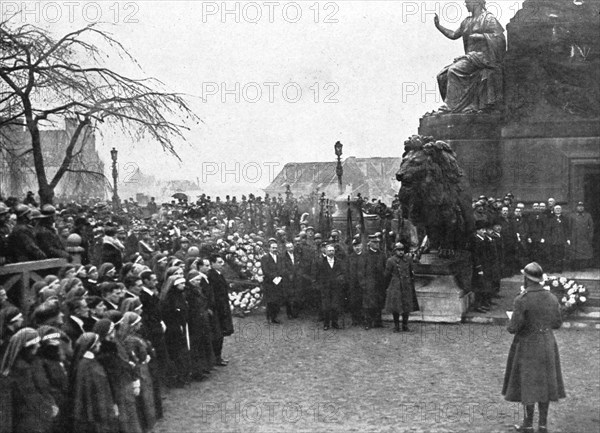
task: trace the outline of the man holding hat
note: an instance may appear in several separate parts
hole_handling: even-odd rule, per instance
[[[539,410],[539,433],[547,433],[547,417],[550,402],[566,397],[562,375],[558,347],[552,331],[561,327],[562,320],[559,302],[551,292],[542,288],[543,270],[537,262],[531,262],[521,271],[524,276],[523,292],[515,298],[512,316],[507,329],[514,337],[508,357],[502,393],[507,401],[520,402],[524,405],[524,420],[522,425],[515,427],[517,431],[533,433],[533,417],[536,402]]]

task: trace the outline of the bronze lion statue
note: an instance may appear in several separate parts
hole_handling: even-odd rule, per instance
[[[417,227],[422,235],[427,234],[431,249],[436,250],[440,256],[446,258],[454,255],[454,251],[465,249],[470,235],[474,228],[471,200],[468,183],[456,159],[456,154],[449,145],[430,136],[414,135],[404,142],[405,148],[400,168],[396,175],[397,180],[401,182],[399,193],[399,200],[403,216],[411,220]]]

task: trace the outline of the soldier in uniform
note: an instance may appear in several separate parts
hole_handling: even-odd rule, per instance
[[[17,216],[17,223],[13,230],[7,238],[7,251],[8,261],[13,263],[46,259],[47,257],[37,244],[31,218],[31,209],[26,205],[20,204],[15,207],[15,212]]]
[[[56,212],[55,208],[49,204],[45,204],[41,210],[41,215],[36,218],[38,222],[35,231],[36,242],[48,258],[62,258],[69,259],[69,255],[62,243],[59,236],[54,228],[54,216]]]
[[[512,316],[508,325],[508,332],[515,335],[509,352],[502,393],[507,401],[523,403],[524,407],[524,420],[522,425],[514,427],[520,432],[533,433],[533,417],[536,402],[539,410],[539,433],[547,433],[547,417],[550,402],[566,397],[562,375],[558,347],[552,331],[561,327],[562,320],[559,302],[552,292],[542,289],[543,271],[539,264],[531,262],[521,271],[524,276],[524,291],[515,298]]]
[[[365,281],[362,304],[364,313],[365,329],[373,327],[383,327],[381,313],[385,303],[385,282],[383,277],[385,269],[385,256],[380,250],[381,236],[380,232],[369,236],[369,240],[368,247],[365,253],[364,279]]]
[[[387,260],[384,276],[387,288],[385,309],[392,313],[394,322],[394,332],[400,332],[400,314],[402,317],[402,331],[405,332],[409,331],[408,325],[409,313],[420,310],[414,285],[414,277],[412,268],[413,258],[411,254],[405,254],[405,246],[401,243],[396,243],[393,248],[393,256]]]
[[[578,202],[576,208],[576,212],[571,215],[570,227],[571,229],[570,238],[572,243],[571,248],[571,254],[570,258],[573,269],[578,270],[583,269],[589,266],[593,257],[593,248],[594,230],[592,216],[587,212],[585,212],[583,202]]]

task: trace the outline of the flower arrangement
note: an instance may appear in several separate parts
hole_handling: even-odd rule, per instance
[[[544,289],[551,291],[558,299],[561,306],[562,311],[567,314],[570,314],[583,307],[589,297],[587,288],[574,280],[558,276],[551,276],[544,274],[544,278],[543,285]]]
[[[251,311],[259,307],[262,300],[262,295],[260,287],[254,287],[254,288],[236,292],[229,292],[230,307],[233,314],[242,317],[243,317],[251,313]]]

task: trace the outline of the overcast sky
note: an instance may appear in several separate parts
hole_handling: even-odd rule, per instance
[[[462,1],[384,1],[217,2],[152,1],[134,2],[47,2],[27,4],[28,17],[58,33],[97,20],[112,23],[108,27],[138,61],[147,75],[160,79],[171,90],[188,94],[191,106],[204,123],[197,125],[187,134],[188,142],[176,145],[183,164],[164,154],[156,143],[131,143],[107,130],[100,148],[103,159],[110,160],[109,147],[118,146],[120,163],[133,162],[145,173],[168,179],[198,178],[208,193],[255,192],[266,186],[285,163],[334,160],[333,144],[339,140],[344,144],[344,157],[401,156],[404,138],[417,132],[419,117],[442,104],[436,89],[436,74],[463,51],[462,41],[449,41],[434,28],[433,15],[437,10],[443,25],[455,29],[468,14]],[[521,6],[522,0],[497,0],[487,5],[504,26]],[[2,13],[23,2],[2,1]],[[115,70],[131,71],[115,61]]]

